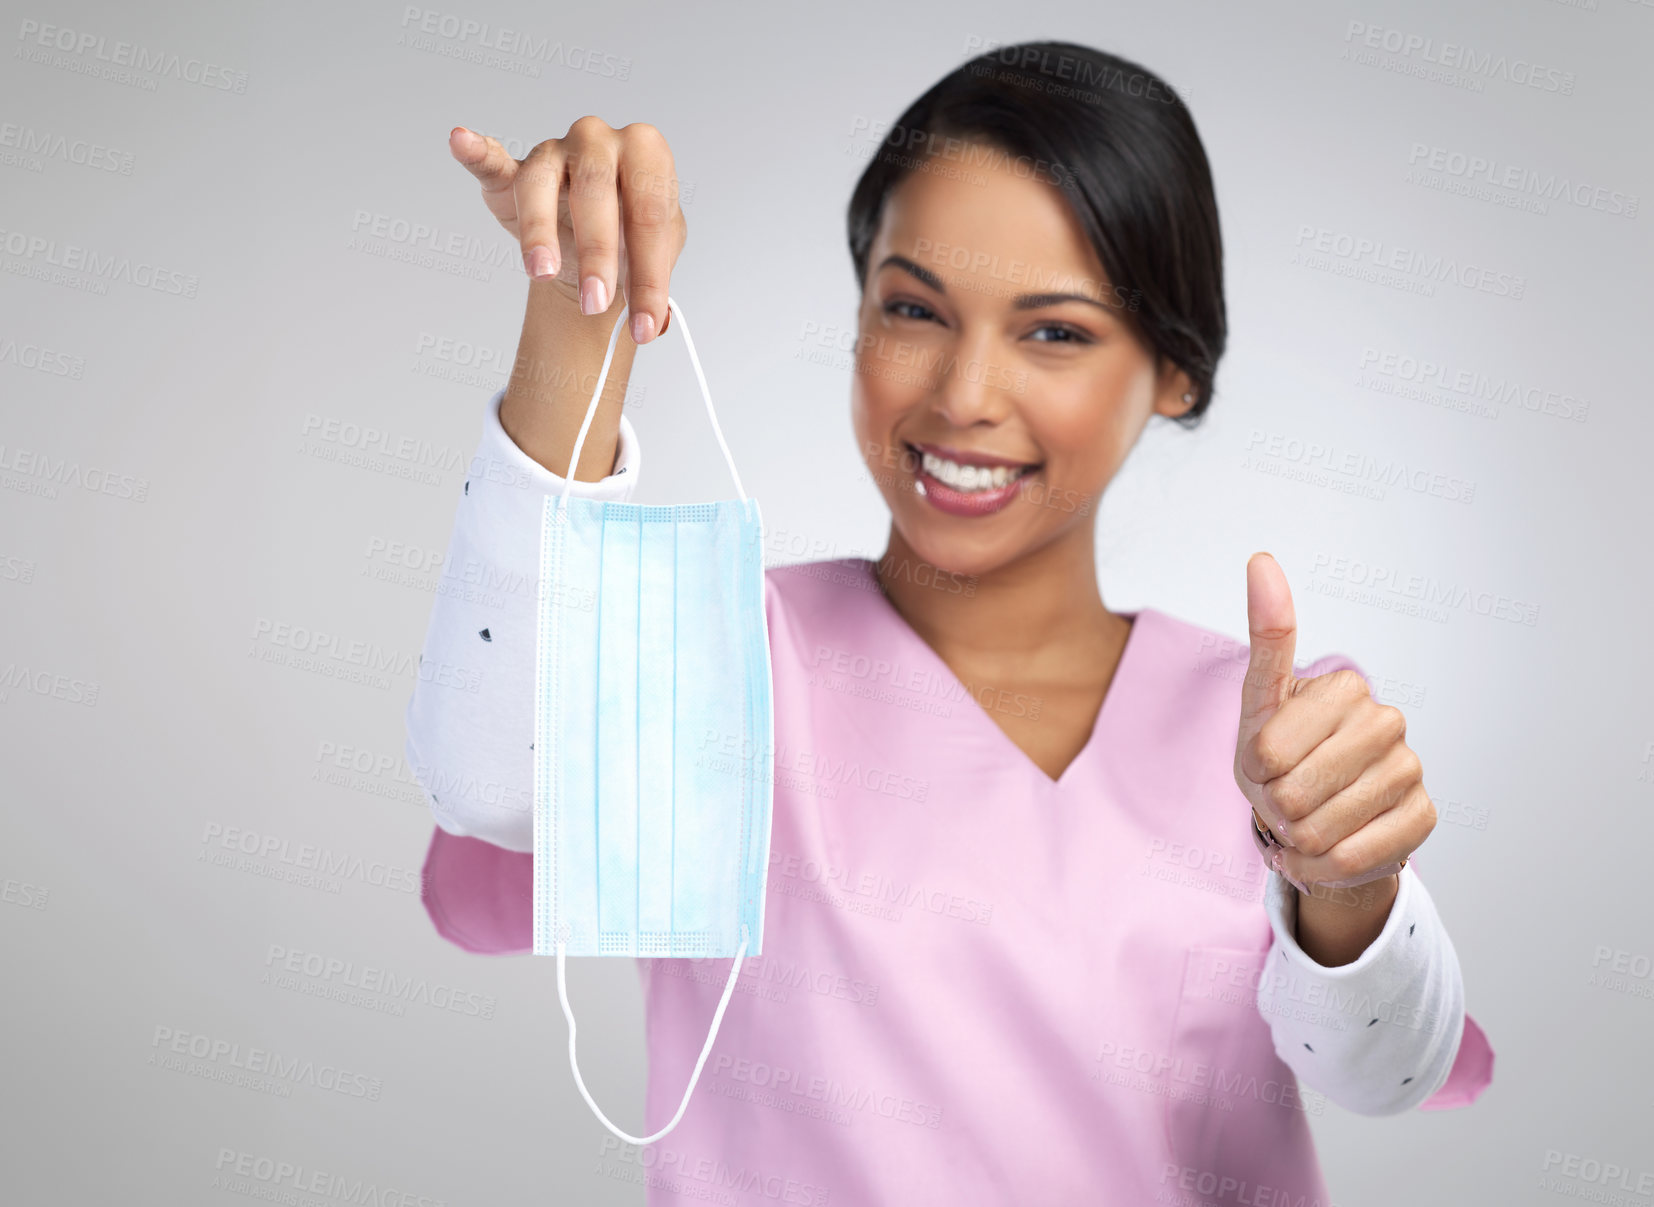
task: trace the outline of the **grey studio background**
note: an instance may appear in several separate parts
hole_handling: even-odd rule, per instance
[[[1334,1199],[1342,1205],[1547,1204],[1635,1186],[1654,1170],[1654,985],[1645,855],[1654,832],[1654,707],[1649,701],[1646,368],[1654,116],[1643,71],[1654,46],[1654,3],[1614,0],[1429,3],[1049,3],[1025,20],[1003,5],[589,6],[417,1],[412,5],[6,4],[0,112],[0,738],[6,775],[0,858],[5,1084],[0,1197],[9,1203],[230,1204],[281,1193],[271,1168],[302,1165],[430,1204],[642,1203],[642,1168],[619,1155],[572,1085],[552,959],[472,957],[436,936],[416,891],[432,823],[403,759],[403,716],[467,462],[515,351],[526,287],[512,246],[445,147],[456,123],[495,133],[518,155],[583,114],[659,125],[675,151],[691,237],[674,276],[744,483],[763,504],[776,563],[880,551],[887,517],[850,436],[848,342],[856,321],[843,209],[883,123],[962,59],[992,44],[1054,36],[1141,60],[1187,96],[1213,162],[1224,225],[1232,341],[1203,431],[1153,425],[1106,497],[1099,540],[1105,596],[1115,610],[1151,605],[1245,639],[1245,559],[1269,548],[1293,583],[1301,659],[1343,650],[1405,711],[1441,819],[1419,862],[1460,953],[1471,1008],[1498,1052],[1494,1084],[1472,1109],[1369,1119],[1330,1106],[1311,1120]],[[718,498],[729,488],[679,336],[640,351],[629,410],[647,453],[641,502]],[[570,964],[588,1084],[624,1128],[642,1124],[642,1006],[631,960]],[[1543,66],[1541,87],[1475,69],[1439,79],[1442,43]],[[442,29],[468,19],[533,35],[561,52],[493,55]],[[337,639],[300,666],[271,660],[278,625]],[[1349,464],[1403,464],[1454,491],[1373,485]],[[237,1085],[252,1048],[313,1072]],[[1488,182],[1506,170],[1573,183],[1562,197]],[[327,852],[338,874],[292,879],[306,846]],[[164,1059],[180,1034],[212,1053],[186,1069]],[[1475,289],[1426,265],[1476,265],[1494,286]],[[257,835],[259,856],[224,859],[228,833]],[[406,991],[348,989],[369,968]]]

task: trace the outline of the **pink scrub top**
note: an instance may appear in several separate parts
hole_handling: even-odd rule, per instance
[[[988,709],[1037,710],[1037,698],[971,693],[881,594],[870,560],[851,557],[766,571],[777,752],[763,956],[747,960],[693,1099],[677,1129],[631,1161],[649,1170],[651,1204],[706,1198],[739,1204],[1283,1202],[1329,1204],[1306,1115],[1315,1096],[1277,1054],[1254,988],[1281,951],[1263,905],[1267,878],[1231,768],[1247,646],[1149,607],[1138,611],[1088,744],[1054,782],[996,725]],[[424,901],[440,933],[471,952],[531,951],[532,856],[437,829],[427,857]],[[645,1111],[603,1104],[626,1130],[650,1135],[676,1111],[726,980],[731,960],[642,959],[649,1055]],[[1425,1108],[1468,1104],[1490,1080],[1492,1049],[1468,1016],[1452,1071]],[[1332,654],[1302,672],[1316,675],[1354,663]]]

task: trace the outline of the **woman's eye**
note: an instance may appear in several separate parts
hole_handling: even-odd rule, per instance
[[[1065,326],[1048,324],[1036,329],[1035,335],[1044,332],[1055,332],[1062,338],[1036,340],[1036,342],[1064,342],[1087,343],[1091,342],[1090,337],[1076,329]]]
[[[1094,342],[1093,338],[1081,330],[1070,326],[1058,324],[1047,324],[1035,329],[1034,335],[1038,337],[1042,333],[1054,333],[1046,338],[1036,338],[1035,342],[1088,344]],[[921,321],[932,319],[940,321],[934,311],[921,303],[905,299],[893,299],[882,306],[883,313]]]
[[[934,317],[934,313],[921,304],[903,299],[898,299],[885,303],[883,311],[888,314],[899,314],[903,317],[922,318],[927,316]],[[918,314],[909,314],[902,311],[903,307],[922,312]]]

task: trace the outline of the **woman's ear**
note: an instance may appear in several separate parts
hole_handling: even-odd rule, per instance
[[[1190,411],[1199,399],[1199,390],[1187,373],[1163,358],[1157,382],[1154,406],[1155,412],[1170,417],[1178,417]]]

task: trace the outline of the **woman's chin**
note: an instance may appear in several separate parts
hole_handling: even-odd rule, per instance
[[[913,559],[938,574],[971,579],[979,578],[992,573],[1015,559],[1018,549],[1007,547],[1002,536],[995,540],[986,533],[976,534],[943,531],[938,524],[922,519],[899,526],[899,531]],[[906,568],[893,564],[890,568],[893,573],[900,573]]]

